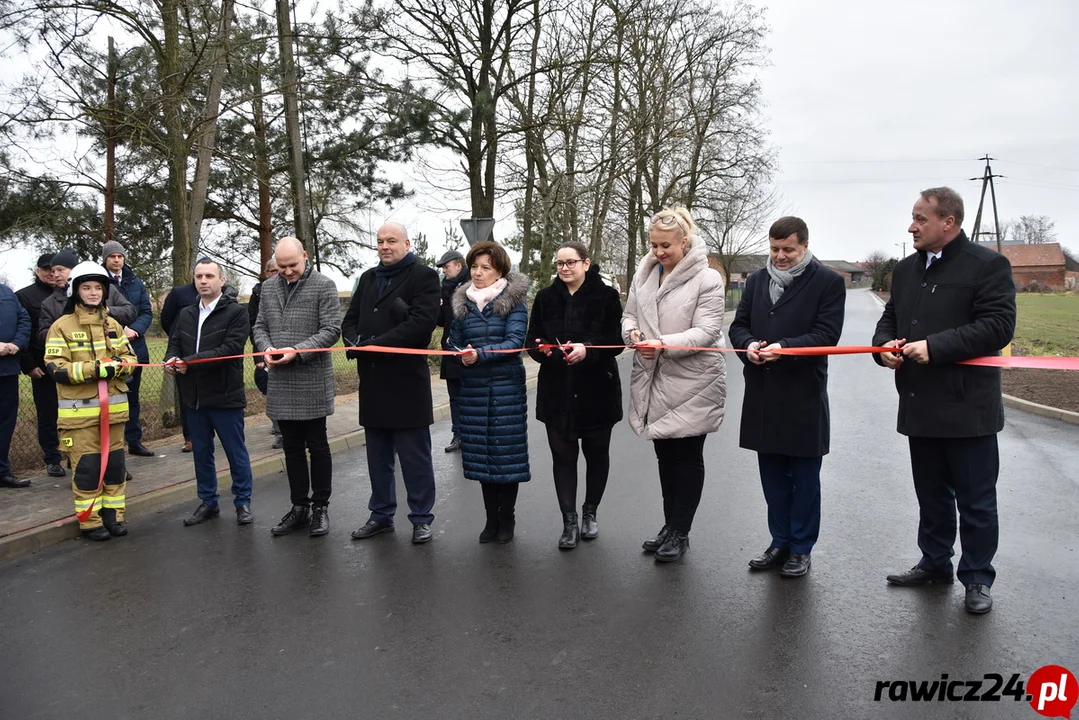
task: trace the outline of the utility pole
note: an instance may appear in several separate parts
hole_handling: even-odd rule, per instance
[[[294,38],[289,12],[290,0],[277,0],[276,7],[278,34],[283,80],[282,94],[284,98],[286,129],[289,148],[290,170],[296,236],[304,246],[307,252],[317,261],[317,253],[314,242],[311,217],[307,191],[299,116],[297,92],[298,81],[294,56]]]
[[[991,233],[980,231],[986,188],[989,187],[994,219],[994,233],[996,237],[998,253],[1003,254],[1002,244],[993,178],[1001,178],[1005,176],[992,174],[990,163],[993,159],[987,154],[978,160],[986,162],[982,178],[969,178],[973,181],[981,180],[982,184],[979,203],[971,236],[972,241],[977,242],[979,235],[987,235]]]

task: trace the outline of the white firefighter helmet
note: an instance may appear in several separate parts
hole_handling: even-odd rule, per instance
[[[88,280],[96,280],[101,282],[105,291],[105,295],[102,300],[102,305],[108,296],[108,290],[112,279],[106,269],[99,264],[91,261],[85,261],[76,265],[72,270],[69,277],[69,283],[67,289],[67,296],[72,297],[79,284]]]

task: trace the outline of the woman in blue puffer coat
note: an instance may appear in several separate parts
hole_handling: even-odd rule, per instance
[[[486,513],[486,524],[478,540],[483,544],[497,538],[503,544],[513,539],[515,521],[514,511],[519,484],[530,480],[527,437],[526,375],[520,352],[493,354],[492,350],[515,350],[523,348],[527,329],[527,313],[525,302],[529,282],[525,276],[511,272],[510,259],[504,248],[494,242],[481,242],[472,247],[465,260],[471,276],[453,295],[453,319],[450,330],[450,346],[468,351],[458,359],[462,364],[459,422],[464,476],[481,483]]]

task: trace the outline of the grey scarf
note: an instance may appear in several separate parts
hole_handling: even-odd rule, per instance
[[[771,300],[774,305],[782,296],[785,290],[797,277],[801,275],[813,260],[812,252],[807,248],[805,255],[801,261],[788,270],[780,270],[774,266],[770,257],[767,259],[766,266],[770,278],[769,291]]]

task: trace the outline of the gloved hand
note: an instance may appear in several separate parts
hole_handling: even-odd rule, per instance
[[[103,379],[110,379],[114,378],[120,368],[114,358],[96,361],[95,366],[95,371],[94,375],[98,378]]]

